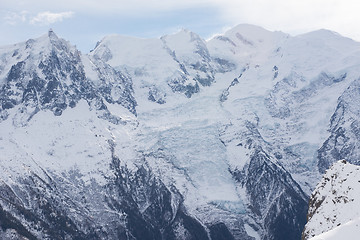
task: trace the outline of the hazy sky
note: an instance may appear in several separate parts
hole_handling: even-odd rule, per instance
[[[360,1],[356,0],[60,0],[0,0],[0,45],[4,45],[24,41],[30,38],[35,38],[47,32],[50,27],[61,37],[69,41],[85,53],[92,49],[98,41],[108,34],[115,34],[130,35],[140,37],[160,37],[161,35],[173,33],[182,28],[186,28],[199,34],[206,39],[217,33],[221,33],[231,27],[241,23],[247,23],[261,26],[269,30],[278,30],[295,35],[323,28],[330,29],[360,42]]]

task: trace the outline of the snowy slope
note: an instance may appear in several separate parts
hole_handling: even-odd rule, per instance
[[[358,218],[359,219],[352,220],[329,231],[321,234],[312,238],[309,239],[311,240],[331,240],[352,239],[356,239],[359,237],[360,231],[360,219]]]
[[[221,41],[228,46],[237,49],[232,45],[241,46],[240,50],[249,48],[256,53],[257,58],[250,55],[240,59],[247,61],[238,67],[236,79],[224,92],[224,107],[233,114],[232,118],[249,120],[257,123],[259,130],[266,141],[271,143],[273,149],[277,149],[277,155],[282,157],[282,163],[293,175],[296,180],[300,182],[305,191],[310,193],[319,176],[316,169],[317,151],[328,136],[330,118],[336,108],[338,97],[342,94],[352,81],[358,78],[358,73],[353,66],[359,66],[359,58],[352,55],[359,50],[359,44],[349,39],[343,38],[334,33],[327,31],[320,31],[294,37],[279,33],[270,33],[262,29],[255,28],[254,33],[263,41],[251,41],[262,43],[261,47],[237,43],[236,30],[241,36],[244,26],[240,25],[229,32],[236,31],[227,37],[227,41]],[[213,44],[220,41],[216,38],[208,43]]]
[[[360,102],[359,87],[360,82],[359,79],[355,79],[348,87],[339,98],[336,109],[331,118],[330,127],[330,135],[319,150],[318,155],[319,160],[318,164],[319,170],[323,172],[333,163],[341,159],[345,159],[353,164],[359,165],[359,160],[358,156],[360,151],[360,147],[358,142],[359,130],[358,126],[359,122],[359,100]]]
[[[310,202],[310,206],[308,214],[308,222],[305,228],[304,235],[305,239],[315,236],[318,236],[313,239],[334,239],[339,238],[341,233],[350,230],[356,232],[349,232],[350,236],[355,236],[354,233],[359,231],[359,220],[358,218],[360,214],[359,206],[360,202],[360,167],[349,163],[345,161],[338,161],[327,170],[320,183],[319,183],[311,196]],[[341,239],[356,239],[354,238],[346,238],[344,234]],[[341,228],[336,227],[341,226]]]
[[[201,86],[209,86],[214,80],[213,69],[205,42],[196,34],[186,30],[184,30],[176,34],[164,36],[160,39],[142,39],[117,35],[106,37],[96,45],[96,48],[89,54],[95,58],[104,60],[109,64],[114,67],[130,74],[136,84],[135,85],[136,91],[139,96],[139,101],[151,101],[159,104],[163,104],[168,101],[168,97],[172,96],[171,92],[175,92],[182,93],[189,97],[198,92]],[[138,105],[142,106],[146,103]]]

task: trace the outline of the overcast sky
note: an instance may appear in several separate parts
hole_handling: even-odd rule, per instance
[[[190,29],[206,39],[217,33],[221,33],[233,26],[242,23],[247,23],[261,26],[269,30],[278,30],[295,35],[323,28],[335,31],[345,36],[360,41],[360,1],[356,0],[60,0],[0,0],[0,45],[10,44],[41,36],[51,28],[61,37],[69,41],[85,53],[94,48],[95,44],[105,36],[109,34],[117,34],[128,35],[146,38],[155,37],[173,33],[182,28]]]

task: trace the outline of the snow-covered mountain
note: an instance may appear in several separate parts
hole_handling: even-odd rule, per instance
[[[312,194],[310,200],[310,205],[308,215],[308,222],[306,225],[303,235],[303,239],[357,239],[360,232],[359,218],[360,214],[359,206],[360,202],[360,167],[349,163],[344,160],[342,160],[333,164],[330,169],[328,169]]]
[[[52,239],[300,239],[305,224],[309,197],[324,170],[341,157],[356,162],[358,141],[356,129],[360,54],[360,44],[330,31],[322,30],[294,37],[281,32],[273,32],[251,25],[239,25],[222,35],[206,41],[193,32],[186,30],[156,39],[145,39],[116,35],[106,37],[99,42],[93,51],[85,55],[51,31],[40,38],[0,48],[0,160],[1,164],[0,217],[0,236],[7,238]]]

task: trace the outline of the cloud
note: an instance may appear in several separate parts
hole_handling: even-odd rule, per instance
[[[4,22],[9,25],[16,25],[25,23],[29,23],[33,25],[47,25],[52,24],[56,22],[60,22],[67,18],[72,18],[74,14],[75,13],[71,11],[57,12],[44,11],[37,14],[32,14],[28,11],[24,11],[14,12],[9,11],[4,13],[3,18]]]
[[[11,25],[15,25],[19,23],[23,23],[26,22],[28,13],[27,11],[22,11],[18,13],[16,12],[7,12],[3,18],[4,22],[7,24]]]
[[[77,13],[89,14],[93,15],[95,14],[99,15],[120,14],[130,15],[151,14],[160,12],[184,9],[189,9],[199,7],[207,7],[211,4],[213,0],[180,0],[182,1],[174,0],[130,0],[86,0],[63,0],[59,1],[39,0],[20,0],[16,1],[12,0],[0,0],[3,9],[11,9],[19,11],[25,9],[31,12],[41,12],[46,11],[55,12],[59,11],[59,12],[71,10]]]
[[[248,23],[261,25],[272,30],[279,30],[295,32],[305,30],[313,30],[321,28],[334,28],[341,29],[341,27],[350,26],[355,29],[360,16],[358,12],[360,5],[360,1],[352,0],[310,0],[294,1],[274,0],[270,1],[266,0],[242,0],[238,1],[228,0],[209,0],[219,7],[224,20],[233,24],[246,22]]]
[[[44,11],[46,12],[41,12],[36,15],[35,17],[31,18],[30,23],[36,25],[48,25],[56,22],[60,22],[67,18],[69,18],[73,17],[74,13],[74,12],[71,11],[63,12],[56,13],[48,11]]]
[[[17,11],[19,14],[10,14],[7,15],[4,22],[10,24],[14,24],[24,22],[30,22],[34,25],[46,25],[72,17],[74,12],[81,17],[108,19],[112,19],[120,16],[124,19],[129,18],[133,20],[139,18],[146,19],[162,16],[166,16],[175,11],[184,11],[194,9],[216,9],[216,12],[211,12],[216,20],[215,25],[232,26],[241,23],[246,23],[258,25],[270,30],[280,30],[295,35],[321,28],[325,28],[336,31],[344,35],[360,40],[360,32],[356,23],[360,22],[360,14],[357,13],[360,8],[360,1],[356,0],[304,0],[300,1],[292,0],[201,0],[134,0],[130,1],[126,0],[64,0],[60,1],[38,0],[0,0],[3,10]],[[191,12],[180,17],[176,24],[179,25],[180,20],[192,17]],[[19,13],[24,9],[32,14],[21,14]],[[39,13],[36,16],[32,13]],[[197,22],[201,23],[201,18]],[[219,27],[216,31],[220,31]]]

